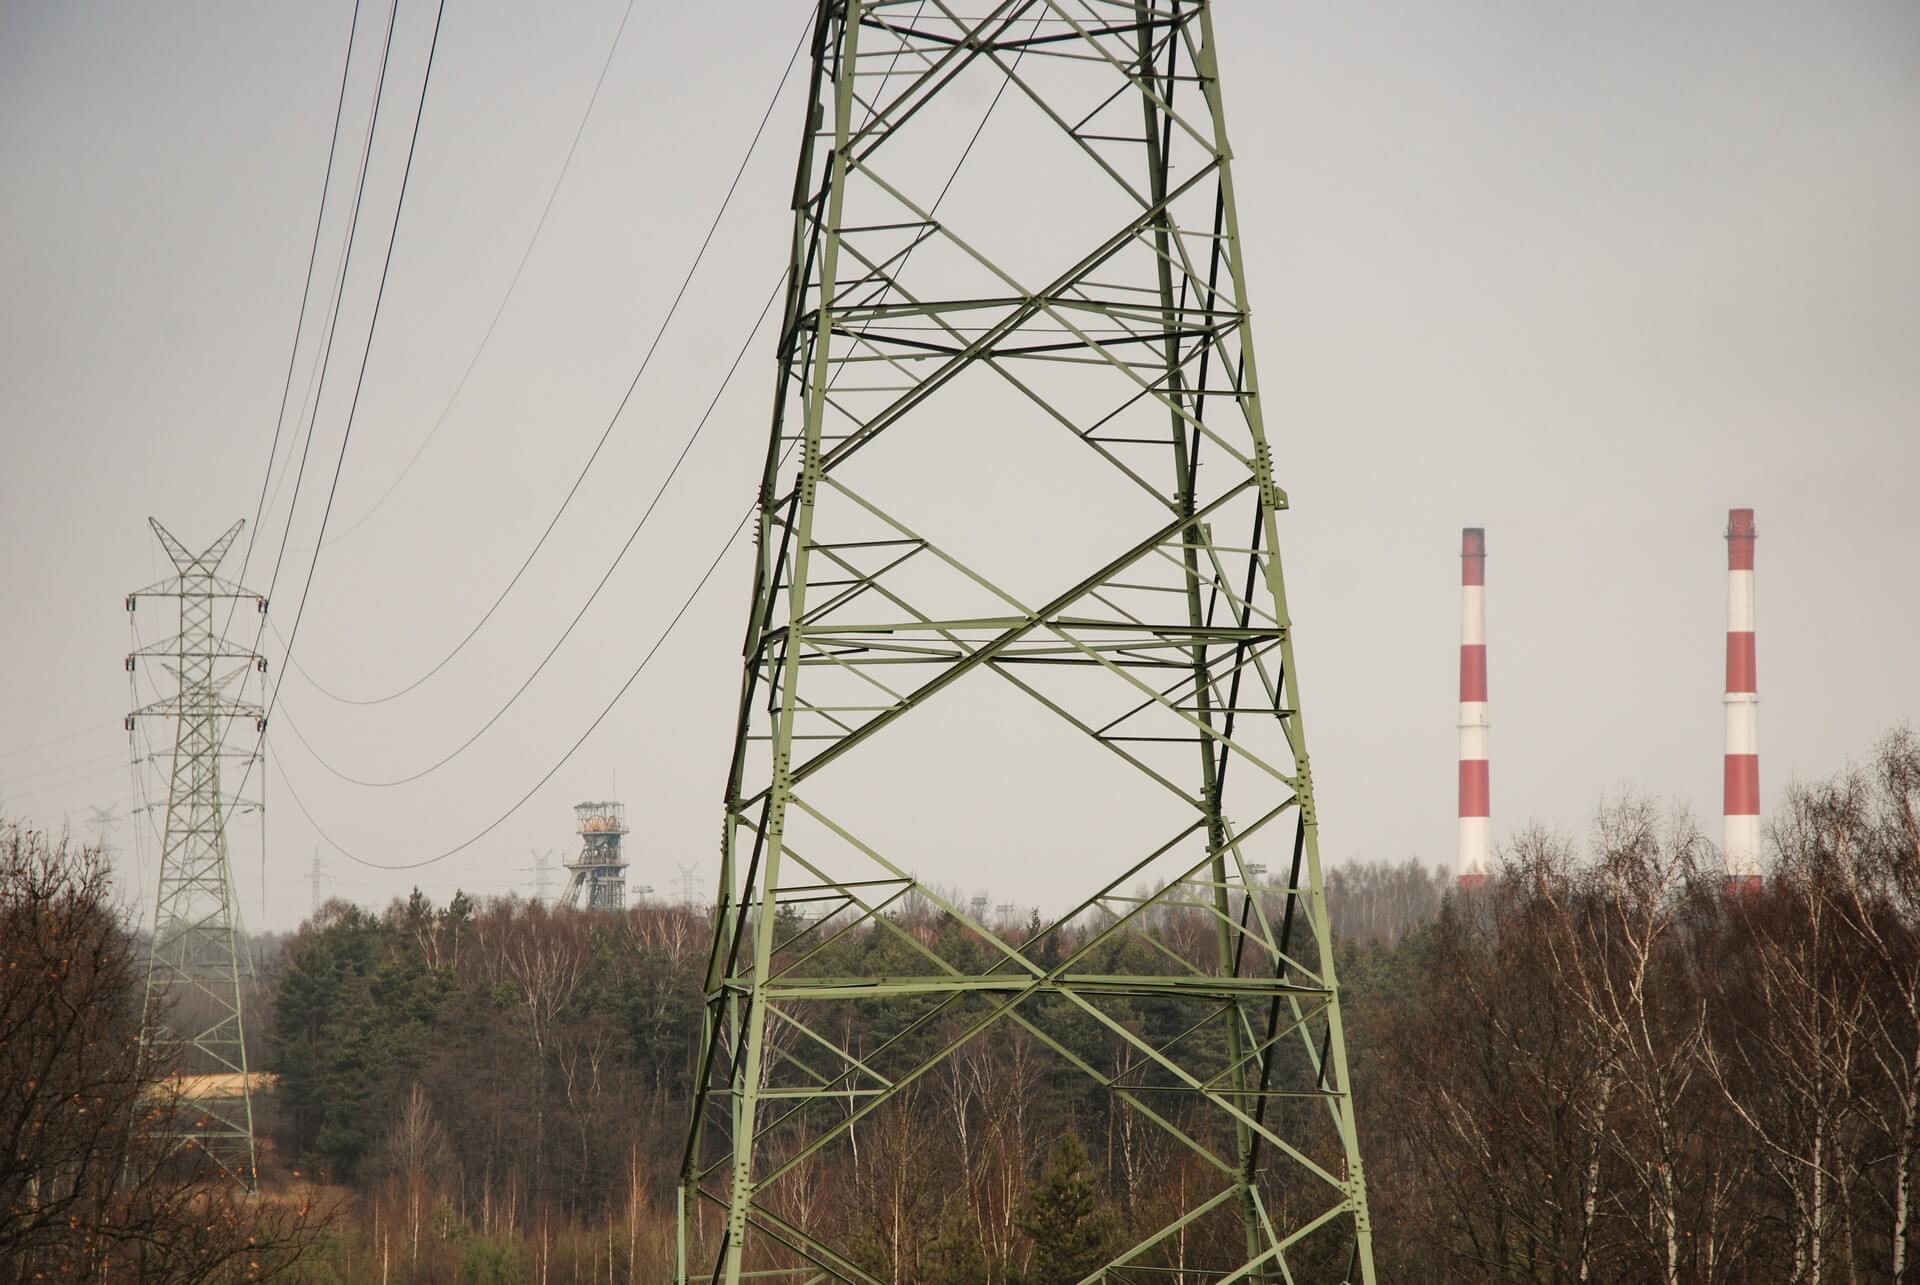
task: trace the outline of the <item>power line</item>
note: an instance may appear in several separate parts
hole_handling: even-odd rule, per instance
[[[11,790],[5,792],[4,797],[7,801],[39,794],[49,791],[83,783],[120,772],[122,769],[117,752],[114,756],[117,765],[102,770],[96,771],[68,780],[45,783],[23,790]]]
[[[331,352],[338,328],[341,299],[344,293],[368,176],[388,71],[399,0],[392,0],[372,107],[370,112],[341,259],[336,276],[335,298],[325,340],[316,364],[316,372],[324,388],[324,372],[330,365]],[[272,599],[284,560],[318,418],[318,398],[312,398],[310,410],[303,403],[303,413],[307,419],[306,437],[300,453],[294,488],[269,584],[267,598]],[[258,652],[258,630],[254,650]]]
[[[55,737],[13,750],[0,752],[0,759],[17,756],[103,730],[112,730],[112,723],[102,723],[87,726],[61,736]]]
[[[267,465],[263,477],[253,525],[250,529],[238,580],[244,582],[261,519],[285,421],[285,414],[309,305],[332,175],[337,157],[340,131],[356,41],[361,0],[354,1],[323,180],[293,339]],[[230,627],[237,600],[229,605],[227,622],[222,631],[223,640]]]
[[[113,703],[114,698],[100,695],[77,701],[65,701],[42,710],[10,715],[0,715],[0,726],[8,726],[45,720],[77,710],[98,709]],[[88,685],[98,684],[98,678],[88,680]],[[67,721],[63,716],[61,722]]]
[[[425,67],[388,241],[376,290],[366,338],[338,454],[319,528],[319,539],[323,540],[349,445],[373,345],[397,241],[397,235],[410,185],[410,178],[437,52],[437,44],[443,21],[445,0],[439,0]],[[286,642],[286,657],[291,658],[317,566],[320,549],[315,547]],[[275,681],[261,720],[262,735],[278,698],[281,682]],[[243,772],[236,794],[243,792],[246,780],[258,758],[258,754],[250,758]],[[258,651],[258,637],[265,629],[264,611],[254,650]],[[277,557],[274,581],[278,581],[279,561]],[[312,428],[310,423],[307,445],[311,446]],[[297,506],[299,482],[296,478],[295,502]],[[392,26],[390,21],[388,36],[390,50]],[[379,101],[376,97],[375,111],[377,115]],[[289,528],[291,524],[292,508],[290,504]],[[364,185],[365,169],[363,165],[362,180]],[[281,553],[285,552],[284,538]]]
[[[420,99],[413,114],[413,131],[407,139],[407,159],[399,177],[399,195],[394,202],[394,222],[386,237],[386,253],[380,262],[380,276],[372,297],[372,314],[367,323],[367,342],[361,346],[359,369],[353,379],[353,397],[348,402],[348,420],[340,435],[340,450],[334,459],[334,474],[326,489],[326,506],[321,513],[321,539],[334,509],[334,498],[340,494],[340,474],[346,465],[349,444],[353,441],[353,422],[359,413],[359,401],[367,383],[367,364],[372,358],[372,341],[380,325],[380,305],[386,301],[386,281],[394,269],[394,248],[399,242],[399,222],[407,206],[407,189],[413,178],[413,159],[420,145],[420,121],[426,117],[426,91],[434,82],[434,56],[440,52],[440,26],[448,7],[443,0],[434,11],[434,34],[426,47],[426,71],[420,75]],[[307,563],[307,576],[300,589],[300,603],[294,607],[294,623],[286,639],[286,652],[290,658],[300,634],[300,621],[307,610],[307,594],[313,590],[313,575],[322,559],[318,546]],[[270,596],[280,575],[280,563],[275,559],[275,577],[266,590]],[[300,499],[300,477],[294,479],[294,504]],[[306,446],[313,446],[313,433],[309,425]],[[281,686],[276,681],[272,695],[277,698]],[[392,43],[393,27],[388,27],[388,42]],[[292,526],[292,506],[288,511],[288,526]],[[271,698],[266,713],[274,713]],[[315,419],[319,419],[319,405],[315,405]],[[378,112],[378,100],[374,100],[374,111]],[[268,627],[263,617],[261,631]],[[360,177],[365,185],[365,168]],[[287,553],[283,543],[279,553]]]
[[[472,836],[455,846],[432,857],[409,863],[382,863],[363,858],[343,846],[321,826],[304,803],[286,771],[281,756],[274,756],[273,763],[297,808],[321,837],[336,851],[351,861],[369,868],[387,870],[408,870],[421,868],[451,858],[481,840],[519,811],[566,764],[611,712],[632,686],[673,632],[710,580],[714,572],[759,510],[757,504],[750,508],[724,542],[707,569],[684,600],[660,635],[611,698],[582,733],[549,769],[517,800],[501,814]],[[929,212],[937,213],[939,206],[951,189],[998,104],[1005,89],[1003,84],[991,101],[963,151],[949,174]],[[775,468],[782,466],[792,453],[793,445],[789,444]],[[906,257],[910,257],[917,245],[908,249]],[[781,285],[785,285],[785,276],[783,272]],[[761,323],[756,319],[755,332]],[[734,365],[738,365],[739,357],[736,357]],[[723,381],[721,392],[726,387]],[[777,285],[775,294],[780,293]]]
[[[492,618],[523,577],[579,491],[650,364],[714,238],[773,111],[806,39],[803,32],[722,200],[701,241],[700,246],[637,369],[583,467],[528,555],[486,612],[451,651],[423,675],[396,691],[374,698],[352,698],[332,692],[301,671],[320,693],[343,704],[366,706],[386,703],[405,695],[428,681],[452,661]],[[324,538],[325,522],[315,550]]]
[[[335,326],[344,297],[353,239],[351,225],[342,237],[335,268],[335,278],[324,323],[330,336]],[[293,422],[297,425],[306,419],[316,406],[315,399],[326,357],[330,356],[330,347],[316,349],[303,392],[303,398]],[[295,454],[291,451],[281,467],[265,509],[265,515],[269,516],[278,508],[280,495],[293,468]],[[288,529],[283,535],[283,546],[289,533]]]
[[[18,709],[23,706],[39,704],[54,696],[61,696],[76,690],[93,687],[97,681],[93,676],[57,687],[38,689],[26,696],[0,701],[0,712]]]
[[[17,774],[0,781],[0,786],[68,771],[82,767],[94,766],[110,759],[120,762],[120,754],[116,751],[110,754],[93,756],[89,758]]]
[[[516,290],[527,263],[540,239],[600,95],[632,11],[634,0],[628,0],[587,103],[532,234],[503,295],[477,347],[450,396],[420,445],[380,497],[348,527],[327,540],[324,547],[329,547],[347,538],[373,517],[398,488],[434,439],[471,378]]]
[[[324,373],[329,367],[356,236],[384,94],[400,0],[391,0],[387,25],[372,105],[365,134],[353,199],[339,263],[327,335],[316,362],[315,373],[324,392]],[[316,395],[310,401],[303,400],[302,415],[307,418],[307,432],[300,453],[294,488],[276,555],[266,598],[261,601],[262,623],[257,631],[252,650],[257,653],[264,629],[266,603],[274,594],[288,544],[318,419],[319,401]],[[231,732],[233,722],[230,718],[221,735],[222,744]],[[284,467],[280,479],[284,484],[286,472]],[[315,392],[310,379],[308,394]],[[222,629],[222,643],[228,628]]]
[[[384,863],[366,860],[341,845],[314,819],[287,775],[280,756],[275,756],[272,761],[295,805],[316,831],[334,850],[357,864],[375,869],[392,870],[418,869],[452,857],[482,839],[520,810],[572,757],[619,702],[672,633],[748,523],[757,512],[756,507],[743,518],[656,641],[601,711],[559,759],[515,802],[499,816],[465,841],[435,856],[409,863]]]
[[[477,741],[503,717],[545,669],[592,606],[633,545],[678,472],[733,379],[785,283],[784,271],[727,371],[721,383],[634,527],[590,594],[538,664],[501,707],[457,747],[436,762],[408,775],[388,780],[366,780],[342,772],[321,756],[291,719],[287,720],[296,738],[322,767],[339,779],[362,787],[383,788],[411,783],[445,766]],[[289,662],[310,684],[314,680],[292,657],[289,647]]]

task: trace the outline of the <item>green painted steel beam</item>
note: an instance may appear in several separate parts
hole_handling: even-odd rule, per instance
[[[879,1281],[832,1229],[796,1223],[782,1197],[814,1164],[835,1162],[933,1073],[985,1040],[1013,1033],[1222,1181],[1087,1278],[1122,1281],[1164,1270],[1167,1245],[1205,1225],[1216,1257],[1194,1279],[1283,1282],[1328,1261],[1372,1284],[1371,1227],[1354,1120],[1278,520],[1290,505],[1263,412],[1212,17],[1208,0],[1147,0],[1076,8],[1051,0],[996,0],[964,16],[943,5],[816,0],[808,115],[801,132],[774,407],[764,467],[693,1116],[682,1161],[677,1281]],[[1183,819],[1133,852],[1094,841],[1101,800],[1061,798],[1062,818],[1110,861],[1097,891],[1035,930],[989,926],[912,873],[931,836],[910,856],[863,838],[869,818],[913,807],[912,787],[866,769],[904,746],[925,789],[949,793],[988,779],[992,752],[908,734],[989,686],[1074,736]],[[979,542],[1047,528],[1044,500],[962,516],[936,505],[945,451],[977,451],[1016,471],[1021,454],[980,429],[1010,425],[1072,450],[1090,484],[1112,483],[1132,499],[1096,514],[1109,549],[1047,583],[981,566]],[[1004,170],[1026,186],[990,220],[942,211],[958,174],[929,186],[927,156],[950,144],[988,191]],[[1022,171],[994,112],[1058,149],[1044,178]],[[1029,247],[1006,244],[1006,218],[1042,221]],[[992,426],[977,421],[983,389],[1000,397]],[[866,951],[889,962],[849,973]]]

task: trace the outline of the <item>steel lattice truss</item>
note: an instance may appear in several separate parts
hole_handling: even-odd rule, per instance
[[[861,1131],[976,1041],[1019,1036],[1185,1147],[1212,1178],[1185,1209],[1120,1252],[1091,1281],[1373,1279],[1368,1218],[1321,883],[1314,804],[1276,537],[1285,507],[1259,398],[1210,8],[1203,0],[1008,0],[956,12],[941,0],[821,0],[813,43],[813,113],[802,142],[778,392],[759,508],[758,554],[708,985],[707,1035],[683,1174],[680,1280],[880,1281],[809,1212],[809,1171],[858,1145]],[[1044,743],[1033,771],[1065,781],[1045,817],[1008,816],[1016,864],[1083,869],[1096,892],[1052,925],[1010,934],[912,873],[954,849],[912,819],[960,792],[987,814],[1012,808],[990,784]],[[966,950],[936,947],[900,911],[930,903],[961,927]],[[849,941],[888,938],[887,974],[836,975]],[[1216,1259],[1170,1275],[1170,1244],[1206,1228]],[[855,1008],[889,1034],[856,1047],[847,1037]],[[1096,1061],[1067,1029],[1095,1032],[1119,1057]]]
[[[262,664],[254,652],[233,647],[216,634],[213,616],[220,600],[248,599],[265,608],[258,595],[220,577],[217,569],[245,523],[237,522],[203,553],[194,555],[155,521],[149,522],[178,574],[127,596],[128,610],[142,597],[177,601],[179,632],[129,655],[129,670],[140,660],[159,661],[177,681],[176,692],[129,713],[128,728],[140,717],[170,718],[175,730],[143,1020],[143,1044],[174,1059],[185,1089],[183,1144],[201,1151],[251,1192],[256,1184],[255,1148],[240,988],[243,960],[225,825],[236,806],[223,792],[221,761],[242,754],[225,746],[225,728],[244,718],[249,731],[257,733],[264,712],[239,694],[247,674]]]

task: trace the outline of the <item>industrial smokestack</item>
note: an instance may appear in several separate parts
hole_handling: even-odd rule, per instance
[[[1465,528],[1462,535],[1462,617],[1459,706],[1459,814],[1458,879],[1462,889],[1484,885],[1489,871],[1490,833],[1487,686],[1484,591],[1485,575],[1485,540],[1482,528]]]
[[[1724,834],[1723,852],[1729,888],[1754,888],[1761,880],[1755,631],[1753,576],[1756,532],[1753,509],[1731,509],[1726,534],[1728,549],[1728,610],[1725,689]]]

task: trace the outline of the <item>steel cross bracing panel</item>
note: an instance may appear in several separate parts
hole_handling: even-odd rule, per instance
[[[175,1071],[200,1086],[183,1091],[181,1144],[200,1151],[250,1192],[256,1188],[256,1160],[240,983],[248,967],[241,943],[226,829],[233,812],[259,806],[227,797],[220,768],[223,758],[248,758],[257,750],[228,748],[226,730],[243,722],[248,743],[255,744],[264,712],[242,694],[247,676],[263,666],[256,653],[229,644],[215,631],[216,604],[244,598],[264,610],[260,596],[218,576],[218,568],[245,523],[237,522],[205,551],[195,556],[157,522],[149,522],[178,573],[127,596],[128,611],[141,599],[164,599],[177,603],[179,632],[129,655],[128,669],[143,661],[158,661],[177,682],[174,693],[129,713],[128,729],[141,717],[170,719],[175,730],[142,1027],[143,1046],[173,1060]]]
[[[979,3],[960,14],[938,0],[821,0],[813,32],[810,110],[800,149],[776,399],[757,516],[757,555],[707,989],[706,1029],[680,1191],[679,1281],[886,1281],[814,1185],[936,1074],[983,1041],[1024,1040],[1105,1105],[1162,1133],[1207,1180],[1183,1209],[1140,1227],[1091,1280],[1373,1280],[1370,1232],[1323,895],[1312,786],[1277,539],[1285,507],[1259,394],[1210,4],[1187,0]],[[1014,931],[914,872],[957,853],[928,819],[958,798],[1005,833],[993,844],[1006,869],[1078,872],[1095,891],[1054,922]],[[1035,813],[1033,781],[1059,783]]]

